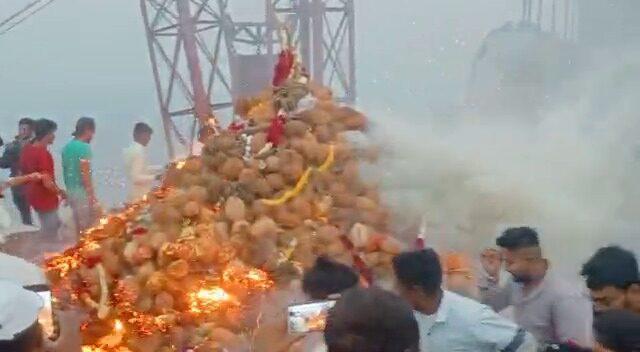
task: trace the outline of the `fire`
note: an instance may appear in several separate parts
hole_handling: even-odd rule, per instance
[[[125,347],[120,347],[109,349],[107,349],[96,346],[84,345],[86,346],[82,346],[82,352],[131,352],[131,350]]]
[[[189,295],[190,307],[191,312],[199,314],[213,312],[219,309],[224,305],[238,305],[239,303],[236,298],[229,294],[222,288],[217,286],[210,288],[203,288],[196,292]]]
[[[176,167],[179,171],[180,170],[185,166],[186,162],[187,161],[183,160],[176,163]]]
[[[123,323],[119,320],[115,320],[114,325],[113,332],[110,334],[101,338],[98,342],[98,346],[102,348],[110,348],[112,349],[117,347],[121,344],[124,337],[125,330]]]
[[[122,332],[124,331],[124,327],[123,323],[119,320],[115,320],[114,325],[114,331],[117,332]]]
[[[46,271],[50,271],[57,270],[59,278],[66,278],[69,272],[78,268],[81,263],[75,255],[66,255],[62,254],[52,258],[46,262]]]
[[[223,278],[224,282],[235,283],[239,283],[251,290],[267,290],[273,286],[273,281],[269,279],[268,274],[262,270],[236,265],[229,265],[223,273]]]

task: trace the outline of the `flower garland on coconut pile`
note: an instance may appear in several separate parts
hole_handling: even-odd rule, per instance
[[[201,157],[191,157],[172,166],[166,173],[163,187],[121,212],[102,219],[100,225],[87,231],[77,245],[46,261],[46,270],[54,292],[57,306],[80,306],[92,311],[90,320],[83,327],[84,351],[222,351],[225,346],[250,343],[251,332],[258,324],[245,316],[246,310],[267,291],[296,279],[322,254],[352,266],[362,273],[363,281],[371,283],[374,278],[389,276],[392,257],[401,251],[401,244],[387,233],[388,212],[381,206],[377,187],[363,183],[358,173],[358,163],[367,152],[353,148],[343,134],[347,131],[364,131],[367,119],[356,110],[334,104],[330,91],[308,80],[291,45],[284,47],[275,70],[273,88],[258,97],[239,101],[235,111],[243,118],[207,140]]]

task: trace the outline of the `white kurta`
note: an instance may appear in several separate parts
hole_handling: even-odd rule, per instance
[[[146,148],[137,142],[135,142],[124,150],[124,157],[129,189],[128,201],[134,201],[140,199],[152,189],[155,177],[149,169],[146,159]]]

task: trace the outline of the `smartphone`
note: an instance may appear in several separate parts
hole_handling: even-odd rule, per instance
[[[324,331],[329,310],[335,305],[336,301],[334,300],[328,300],[324,301],[314,302],[288,306],[288,330],[290,334],[302,334],[317,331]]]
[[[51,291],[49,287],[45,285],[36,285],[34,286],[25,287],[25,288],[37,294],[42,298],[43,302],[43,306],[39,313],[38,320],[42,327],[45,336],[51,337],[54,336],[56,330],[55,326],[53,310],[52,301],[52,296]]]

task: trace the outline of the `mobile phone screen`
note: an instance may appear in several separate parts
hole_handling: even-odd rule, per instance
[[[290,334],[295,334],[306,333],[316,331],[323,331],[326,325],[326,321],[329,310],[335,305],[335,300],[324,301],[288,306],[288,330]]]

